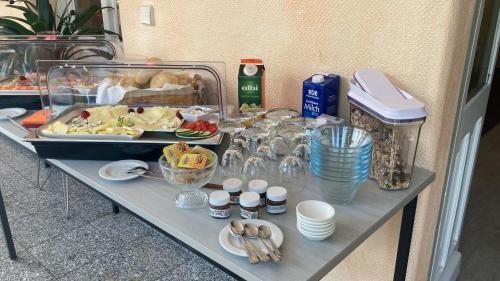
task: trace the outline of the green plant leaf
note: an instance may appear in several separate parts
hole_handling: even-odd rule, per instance
[[[20,10],[26,13],[35,14],[37,17],[37,14],[31,10],[29,8],[17,5],[16,5],[8,4],[10,5],[6,5],[6,7],[10,7],[11,8]]]
[[[4,26],[0,26],[0,35],[21,35],[18,31]]]
[[[71,15],[66,15],[70,4],[74,1],[72,0],[71,0],[67,2],[65,7],[59,18],[60,18],[60,20],[57,26],[56,30],[61,32],[62,30],[62,28],[68,18],[69,20],[71,19]]]
[[[113,9],[113,7],[105,6],[107,7],[98,7],[97,5],[94,5],[90,6],[82,12],[75,15],[75,18],[71,24],[71,30],[75,33],[80,29],[91,19],[99,12],[105,9]]]
[[[17,31],[20,33],[18,34],[33,35],[34,33],[34,32],[26,28],[20,24],[15,21],[10,19],[0,18],[0,26],[6,27]]]
[[[37,16],[25,13],[24,13],[26,20],[27,18],[28,23],[31,27],[35,33],[37,33],[48,30],[48,25],[47,27],[46,23],[42,22],[39,21]]]
[[[13,16],[4,16],[1,18],[9,19],[21,22],[26,24],[31,25],[29,21],[26,19],[21,18]]]
[[[38,20],[43,23],[47,25],[49,31],[52,31],[54,28],[54,14],[53,9],[49,1],[50,0],[36,0],[36,5],[38,13]]]
[[[31,2],[26,0],[22,0],[24,1],[20,1],[22,2],[26,5],[25,6],[33,12],[37,10],[36,5]]]

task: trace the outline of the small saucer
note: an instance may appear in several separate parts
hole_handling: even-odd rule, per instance
[[[139,174],[127,174],[127,172],[135,168],[141,167],[147,169],[149,168],[148,164],[142,161],[136,160],[120,160],[122,161],[117,161],[109,163],[105,165],[99,169],[99,176],[104,179],[112,181],[123,181],[132,179],[136,178],[140,176]]]

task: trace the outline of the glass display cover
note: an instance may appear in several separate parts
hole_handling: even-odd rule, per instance
[[[37,84],[37,71],[36,62],[39,60],[79,60],[106,61],[121,57],[123,53],[121,44],[117,36],[108,35],[84,36],[73,36],[41,35],[27,36],[11,35],[9,36],[0,36],[0,92],[31,91],[36,92],[40,91]]]
[[[42,93],[42,99],[47,108],[51,110],[52,116],[56,116],[63,111],[76,104],[103,105],[156,106],[189,107],[196,105],[216,109],[221,116],[226,111],[225,64],[218,62],[163,62],[155,58],[143,62],[118,60],[107,62],[53,61],[38,61],[37,66],[41,73],[47,72],[46,80],[41,77],[41,84],[47,85],[47,91]]]

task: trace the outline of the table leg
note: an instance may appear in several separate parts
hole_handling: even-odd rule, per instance
[[[47,168],[49,168],[49,173],[41,185],[40,183],[41,165],[42,161],[44,161],[43,159],[39,158],[37,173],[37,188],[40,190],[42,190],[50,177],[53,171],[54,171],[54,167],[50,165],[49,166],[47,162],[44,162]]]
[[[398,281],[403,281],[406,277],[407,267],[410,249],[413,230],[415,214],[417,203],[418,195],[404,207],[400,231],[397,255],[395,267],[395,271],[393,280]]]
[[[9,254],[10,259],[12,260],[16,260],[17,256],[10,228],[7,216],[1,191],[0,192],[0,223],[1,223],[4,234],[5,239]]]
[[[112,209],[114,214],[118,214],[120,210],[118,205],[112,203]]]
[[[69,213],[69,181],[68,176],[64,173],[62,173],[63,191],[65,203],[65,214],[67,219],[69,219],[70,218]]]

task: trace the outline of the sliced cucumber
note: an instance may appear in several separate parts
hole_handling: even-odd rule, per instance
[[[201,131],[200,137],[207,137],[211,135],[210,131]]]
[[[190,129],[184,128],[180,128],[176,130],[176,133],[181,134],[193,131]]]

